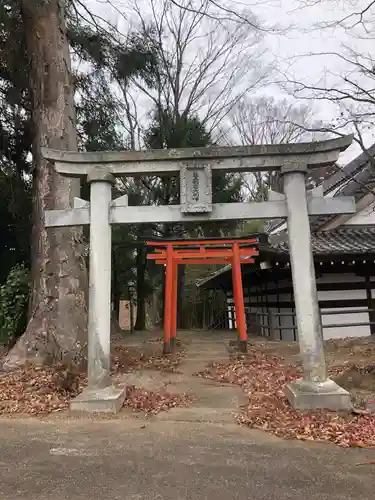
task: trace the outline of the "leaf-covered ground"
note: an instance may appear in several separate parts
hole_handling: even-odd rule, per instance
[[[294,410],[287,401],[283,391],[285,384],[301,376],[301,368],[296,364],[287,364],[283,358],[262,352],[258,347],[243,359],[235,360],[229,363],[214,363],[203,371],[197,374],[198,376],[240,385],[248,396],[249,402],[236,417],[239,423],[250,427],[267,431],[283,438],[332,442],[342,447],[375,447],[375,415],[366,413],[356,414],[342,414],[326,411],[318,411],[302,413]],[[335,366],[336,374],[345,372],[347,365],[340,368]]]
[[[15,414],[43,415],[68,409],[70,399],[76,397],[88,383],[85,374],[75,373],[63,366],[47,367],[42,368],[28,365],[10,373],[3,373],[0,377],[0,415]],[[185,352],[180,347],[175,354],[170,356],[162,356],[162,349],[160,345],[155,345],[151,350],[147,349],[143,350],[118,346],[113,349],[112,358],[112,370],[113,374],[130,372],[146,368],[176,372],[179,361]],[[165,391],[149,391],[129,385],[126,389],[126,397],[124,406],[147,414],[155,414],[179,406],[187,406],[191,400],[191,396],[184,394],[175,394]]]
[[[162,411],[166,411],[172,408],[189,406],[193,400],[192,396],[185,393],[177,394],[173,394],[165,390],[155,391],[151,391],[131,386],[127,386],[126,391],[126,397],[124,406],[137,410],[143,411],[147,415],[154,415]]]
[[[38,368],[30,365],[11,373],[3,374],[0,379],[0,414],[25,414],[40,415],[58,411],[67,408],[70,399],[78,394],[85,385],[85,380],[84,376],[72,375],[70,388],[65,389],[64,384],[57,369],[51,368]]]
[[[375,397],[375,342],[372,336],[371,337],[331,339],[324,342],[324,346],[325,356],[329,374],[337,383],[346,389],[351,392],[352,400],[356,407],[364,409],[366,407],[368,399]],[[299,346],[297,342],[265,341],[264,337],[255,339],[251,348],[267,354],[284,358],[284,362],[296,366],[300,366]]]
[[[162,343],[158,339],[154,339],[146,343],[142,349],[119,345],[113,348],[112,353],[112,365],[115,372],[125,373],[140,369],[154,369],[169,372],[178,373],[178,366],[181,360],[184,356],[186,352],[184,347],[179,342],[176,346],[175,352],[171,355],[163,356],[162,349]]]

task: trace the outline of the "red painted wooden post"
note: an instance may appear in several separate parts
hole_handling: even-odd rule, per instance
[[[236,267],[234,263],[233,254],[233,247],[232,249],[231,267],[232,269],[232,293],[233,297],[232,310],[232,320],[233,328],[236,329],[238,342],[239,340],[240,342],[239,333],[237,316],[238,314],[238,310],[236,305],[237,303],[237,294],[238,290],[236,284],[237,278]]]
[[[177,321],[178,299],[178,264],[175,258],[173,261],[173,286],[172,290],[171,311],[171,346],[173,352],[176,343]]]
[[[171,352],[170,337],[171,339],[171,321],[172,303],[173,281],[173,251],[172,244],[168,243],[166,251],[167,256],[166,263],[165,301],[164,320],[164,354],[170,354]]]
[[[242,281],[241,266],[239,243],[235,242],[233,244],[232,277],[233,275],[233,293],[235,305],[236,320],[239,337],[239,347],[242,352],[247,352],[247,330],[245,316],[245,312]]]

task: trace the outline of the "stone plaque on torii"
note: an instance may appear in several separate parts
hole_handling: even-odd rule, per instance
[[[58,174],[71,177],[86,177],[90,187],[90,202],[76,198],[71,209],[46,211],[45,222],[47,227],[90,225],[90,233],[88,355],[88,389],[70,403],[72,408],[90,411],[117,411],[124,401],[124,391],[111,385],[110,376],[111,259],[111,224],[127,224],[260,219],[287,218],[288,234],[299,342],[305,377],[288,385],[285,392],[294,407],[303,409],[326,408],[334,410],[348,408],[350,404],[349,394],[328,378],[324,357],[322,329],[318,303],[310,230],[309,215],[355,214],[355,202],[353,197],[324,198],[320,188],[308,193],[306,189],[306,176],[309,170],[324,165],[330,166],[337,161],[339,154],[351,144],[352,135],[336,139],[310,143],[230,147],[217,147],[145,151],[83,153],[43,150],[43,157],[53,163]],[[271,194],[270,201],[245,203],[212,203],[212,173],[219,170],[229,172],[279,171],[283,178],[284,194]],[[111,200],[111,189],[116,177],[168,175],[180,176],[181,204],[168,206],[128,206],[127,195]]]

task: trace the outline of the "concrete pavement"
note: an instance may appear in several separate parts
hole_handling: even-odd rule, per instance
[[[0,500],[81,500],[85,499],[120,500],[227,500],[231,499],[274,500],[345,500],[354,499],[369,500],[374,498],[375,480],[375,465],[356,466],[356,463],[375,460],[375,451],[353,449],[345,450],[329,445],[283,441],[258,431],[253,431],[231,424],[169,422],[121,419],[56,418],[43,421],[34,419],[2,419],[0,425]]]

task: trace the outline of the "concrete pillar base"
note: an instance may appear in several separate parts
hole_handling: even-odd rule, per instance
[[[287,385],[284,390],[286,396],[293,407],[298,410],[308,410],[325,409],[335,411],[345,411],[350,410],[352,406],[349,392],[342,388],[329,378],[324,382],[315,382],[299,379]]]
[[[119,388],[112,386],[110,386],[103,389],[86,389],[78,396],[70,402],[70,410],[75,411],[88,412],[92,413],[96,412],[105,413],[116,413],[120,411],[123,405],[125,398],[125,391],[123,388]]]

